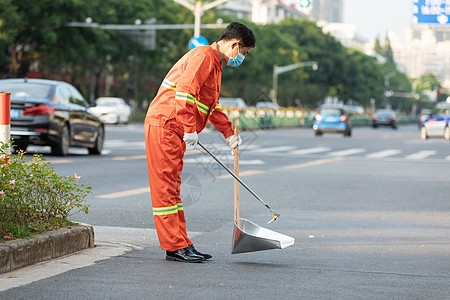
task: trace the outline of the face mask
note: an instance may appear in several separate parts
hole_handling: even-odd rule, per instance
[[[238,53],[236,57],[237,58],[230,57],[227,63],[227,66],[233,67],[237,67],[241,65],[245,58],[245,56],[244,55],[240,53],[239,48],[239,44],[238,46]]]

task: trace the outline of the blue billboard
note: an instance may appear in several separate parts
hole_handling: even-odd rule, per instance
[[[434,26],[450,26],[450,0],[413,0],[413,25],[421,25],[419,24]]]

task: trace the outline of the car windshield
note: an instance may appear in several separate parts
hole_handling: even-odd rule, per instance
[[[0,84],[0,90],[5,91],[11,92],[11,98],[33,98],[46,99],[50,99],[53,90],[53,86],[35,83],[23,82],[18,83],[8,82],[4,82]]]
[[[320,112],[321,115],[341,115],[341,111],[339,109],[333,108],[322,108]]]

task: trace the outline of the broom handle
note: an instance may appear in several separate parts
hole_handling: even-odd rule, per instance
[[[240,217],[239,212],[239,181],[235,179],[234,182],[234,216],[235,222],[238,226]],[[239,146],[235,146],[237,147],[233,149],[234,155],[234,173],[238,178],[239,176]],[[238,118],[235,119],[234,135],[238,137],[239,131],[239,123]]]
[[[198,144],[200,147],[218,163],[233,177],[249,192],[258,200],[269,210],[274,214],[276,214],[269,206],[268,204],[264,202],[261,198],[242,181],[236,174],[222,162],[210,151],[199,141]]]

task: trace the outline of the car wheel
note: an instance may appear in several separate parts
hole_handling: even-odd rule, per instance
[[[89,154],[100,155],[103,148],[104,140],[104,128],[105,127],[101,126],[98,128],[97,135],[95,142],[94,147],[88,149]]]
[[[65,124],[62,128],[60,134],[60,138],[58,142],[56,144],[52,145],[52,153],[53,155],[62,156],[67,156],[70,145],[70,134],[69,127]]]
[[[446,126],[444,130],[444,139],[448,141],[450,141],[450,127],[448,126]]]
[[[317,130],[315,132],[314,130],[315,136],[322,136],[323,133]]]
[[[26,152],[27,146],[28,148],[28,143],[25,142],[21,142],[16,144],[13,146],[13,150],[14,148],[15,153],[19,153],[21,151]]]
[[[420,132],[420,136],[422,140],[426,140],[428,138],[427,131],[425,126],[422,126]]]
[[[351,130],[347,130],[349,131],[345,131],[343,135],[345,136],[343,137],[351,137]]]

